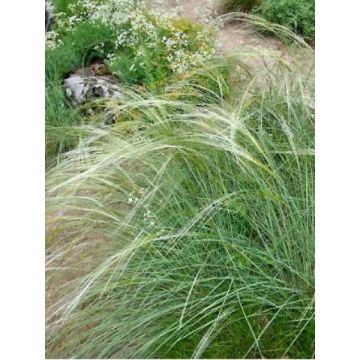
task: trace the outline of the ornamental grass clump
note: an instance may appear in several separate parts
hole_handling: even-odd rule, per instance
[[[181,100],[147,94],[134,95],[132,100],[117,107],[119,113],[132,114],[134,120],[103,129],[94,129],[89,139],[63,156],[62,160],[47,175],[48,267],[47,351],[49,357],[78,358],[309,358],[314,356],[314,112],[312,78],[304,77],[286,65],[273,70],[262,90],[250,83],[243,87],[238,98],[214,104]]]

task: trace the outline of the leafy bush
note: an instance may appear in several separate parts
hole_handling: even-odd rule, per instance
[[[142,3],[132,0],[113,0],[107,1],[85,0],[79,0],[73,3],[62,3],[61,9],[65,12],[58,14],[57,27],[49,35],[48,46],[56,49],[60,47],[60,56],[55,52],[54,56],[59,62],[64,63],[61,67],[67,68],[74,66],[75,60],[86,50],[85,60],[98,56],[106,57],[111,68],[125,83],[145,83],[154,87],[165,79],[174,74],[184,73],[192,66],[211,57],[213,50],[213,38],[210,33],[206,33],[203,27],[186,20],[176,20],[158,11],[145,9]],[[67,58],[63,59],[61,55],[65,52],[75,52]],[[100,43],[104,48],[98,49]]]
[[[60,43],[53,48],[48,46],[46,50],[46,75],[48,80],[60,79],[70,72],[75,70],[79,67],[89,65],[90,61],[106,58],[106,55],[113,52],[115,48],[116,33],[112,27],[99,21],[94,22],[82,22],[76,25],[71,32],[69,32],[62,38]]]
[[[159,22],[155,19],[146,19],[145,16],[142,29],[133,30],[135,22],[130,22],[123,32],[123,41],[120,48],[108,62],[110,68],[112,72],[120,77],[125,82],[130,83],[140,83],[145,84],[152,89],[156,89],[159,85],[162,86],[164,81],[169,79],[173,75],[183,74],[196,65],[207,60],[212,54],[213,49],[211,36],[204,33],[204,29],[199,25],[194,24],[186,20],[170,20]],[[138,24],[139,14],[136,21],[136,27]],[[150,26],[153,31],[148,31]],[[129,34],[136,34],[135,36]]]
[[[315,36],[315,0],[262,0],[260,7],[255,11],[268,20],[290,28],[294,31],[308,39],[313,39]]]
[[[79,2],[78,0],[52,0],[52,3],[57,13],[64,13],[67,15],[75,15],[71,12],[72,8],[68,6],[71,5],[75,4]]]
[[[126,82],[147,84],[150,88],[155,88],[171,75],[183,73],[201,61],[207,60],[213,54],[213,40],[211,34],[205,32],[203,27],[186,20],[175,20],[164,15],[146,11],[141,7],[129,8],[128,13],[124,9],[118,10],[121,14],[110,12],[111,3],[105,8],[92,16],[104,19],[106,18],[117,28],[117,50],[108,62],[111,70]]]
[[[222,12],[233,12],[235,11],[250,12],[254,14],[260,15],[271,22],[285,26],[296,32],[298,34],[303,36],[308,40],[313,40],[315,36],[315,0],[226,0],[222,6]]]

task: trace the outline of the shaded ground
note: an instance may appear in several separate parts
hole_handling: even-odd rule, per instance
[[[228,24],[219,28],[218,36],[216,42],[216,49],[221,53],[228,54],[242,50],[246,47],[253,50],[279,52],[283,47],[281,41],[274,37],[269,36],[265,37],[244,24],[237,22],[238,23]],[[211,15],[214,17],[220,15],[220,11],[219,11],[221,0],[188,0],[186,1],[181,1],[181,6],[178,7],[179,11],[178,12],[179,16],[183,16],[196,21],[202,18],[207,18]],[[167,0],[167,5],[169,9],[176,7],[177,0]]]

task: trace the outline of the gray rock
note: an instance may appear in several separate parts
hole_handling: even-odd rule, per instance
[[[105,76],[86,76],[79,74],[73,74],[68,78],[64,80],[64,89],[67,96],[73,105],[79,105],[97,98],[123,98],[123,94],[121,89],[119,85],[114,81],[110,78]]]

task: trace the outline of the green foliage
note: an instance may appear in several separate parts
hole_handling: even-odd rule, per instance
[[[237,11],[248,12],[259,15],[271,22],[285,26],[309,40],[313,40],[315,36],[315,0],[228,0],[224,2],[222,9],[223,12],[230,12]]]
[[[125,46],[114,55],[112,59],[107,62],[112,73],[118,76],[123,83],[132,84],[146,84],[148,88],[153,90],[157,88],[171,73],[165,59],[165,52],[163,47],[160,43],[151,49],[147,47],[147,40],[145,35],[141,40],[142,54],[141,58],[136,56],[137,50],[131,46]]]
[[[74,4],[77,1],[71,0],[53,0],[52,3],[56,12],[60,12],[65,13],[68,15],[70,14],[69,11],[69,6],[70,4]]]
[[[223,0],[222,11],[225,12],[238,11],[249,12],[261,3],[261,0],[225,0],[224,2]]]
[[[184,19],[178,20],[168,20],[165,22],[158,22],[156,18],[148,17],[147,20],[151,25],[155,31],[149,32],[146,26],[134,30],[131,22],[125,23],[122,31],[129,33],[136,32],[136,40],[125,41],[108,63],[111,71],[119,77],[124,82],[130,84],[145,84],[151,91],[163,86],[165,82],[178,73],[186,73],[187,70],[200,65],[196,62],[205,61],[211,53],[213,42],[212,34],[205,32],[203,26]]]
[[[55,51],[54,57],[63,63],[62,67],[66,68],[73,67],[76,59],[86,51],[84,62],[91,58],[107,56],[111,70],[121,78],[123,82],[130,84],[139,83],[146,84],[152,89],[174,74],[185,72],[194,65],[209,58],[213,51],[213,36],[200,25],[187,20],[175,20],[163,15],[161,11],[149,11],[142,2],[130,0],[88,1],[78,0],[74,2],[58,2],[57,7],[57,21],[53,31],[48,34],[48,47],[56,49],[60,47],[58,55]],[[61,59],[64,52],[73,52],[68,59]],[[96,54],[95,50],[102,50],[102,54]]]
[[[67,16],[67,17],[85,15],[86,13],[86,7],[83,0],[52,0],[52,4],[54,5],[54,8],[57,13],[61,13]],[[92,3],[98,5],[108,0],[91,0]]]
[[[61,83],[57,82],[49,83],[46,84],[45,109],[45,120],[46,142],[46,161],[47,165],[51,165],[55,160],[58,155],[75,147],[78,143],[80,135],[84,133],[84,129],[80,126],[83,122],[80,113],[75,109],[67,105],[66,101]]]
[[[46,48],[46,75],[48,80],[54,80],[62,78],[67,74],[81,66],[85,66],[89,65],[91,61],[106,58],[106,55],[114,51],[115,45],[114,45],[116,37],[112,27],[99,22],[89,23],[91,22],[81,22],[73,30],[64,36],[60,45],[54,48]]]
[[[310,40],[315,38],[315,0],[263,0],[256,12],[268,20],[290,28],[292,30]]]
[[[68,104],[65,98],[62,83],[63,78],[68,74],[80,67],[89,65],[93,60],[104,59],[108,53],[114,49],[114,43],[115,39],[114,32],[110,26],[100,23],[81,22],[74,28],[72,32],[68,32],[62,39],[62,43],[58,47],[46,49],[46,66],[45,70],[46,76],[46,111],[45,115],[46,129],[46,158],[48,164],[53,162],[56,156],[71,149],[78,144],[80,136],[85,132],[79,125],[83,122],[82,118],[79,112]]]

